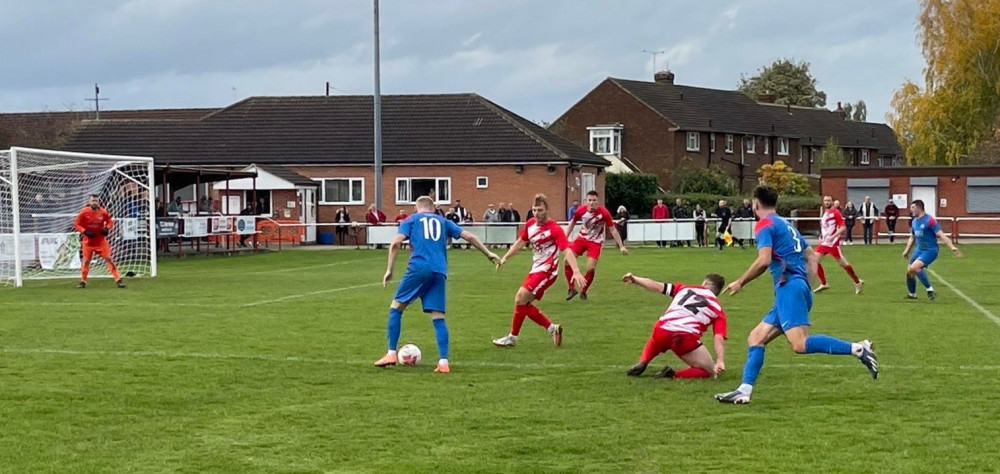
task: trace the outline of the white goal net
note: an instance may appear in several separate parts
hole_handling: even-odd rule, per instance
[[[152,158],[74,153],[21,148],[0,151],[0,285],[22,285],[23,280],[61,278],[79,278],[82,260],[80,235],[74,227],[74,219],[88,203],[91,195],[97,195],[102,205],[112,217],[114,224],[107,238],[111,248],[111,256],[122,276],[156,276],[156,265],[153,205],[153,162]],[[101,258],[95,255],[90,267],[90,277],[109,277],[110,273]]]

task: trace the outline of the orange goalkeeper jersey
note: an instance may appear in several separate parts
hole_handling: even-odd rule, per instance
[[[100,232],[104,229],[111,229],[113,226],[113,219],[106,209],[102,208],[95,210],[88,206],[81,210],[74,222],[74,226],[76,230],[82,233],[89,231],[94,232],[94,237],[85,237],[86,241],[98,243],[105,240],[105,236]]]

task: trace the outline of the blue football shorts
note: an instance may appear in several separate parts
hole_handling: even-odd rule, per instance
[[[402,303],[410,304],[419,298],[425,313],[446,311],[446,275],[428,270],[408,268],[397,288],[394,299]]]
[[[929,267],[931,263],[937,259],[938,255],[938,251],[928,250],[918,250],[913,253],[909,261],[910,265],[911,264],[918,259],[922,261],[925,268]]]
[[[764,317],[762,322],[778,327],[784,332],[795,327],[810,325],[809,315],[812,305],[813,294],[806,280],[799,278],[794,278],[777,287],[775,291],[775,302],[773,307]]]

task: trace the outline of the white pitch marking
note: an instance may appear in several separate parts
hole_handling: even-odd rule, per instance
[[[931,269],[927,269],[927,272],[931,273],[934,277],[940,281],[946,286],[969,303],[1000,327],[1000,318],[982,306],[951,284],[945,280],[937,273]]]
[[[367,284],[321,290],[306,293],[298,294],[272,299],[248,303],[241,305],[244,307],[251,307],[260,305],[269,304],[300,298],[322,294],[339,292],[381,285],[382,285],[381,281]]]

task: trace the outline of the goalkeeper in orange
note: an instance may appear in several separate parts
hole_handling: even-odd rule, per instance
[[[90,264],[92,257],[95,253],[106,261],[109,270],[119,288],[126,288],[112,259],[110,246],[106,238],[114,224],[111,216],[106,209],[101,207],[99,197],[92,194],[88,206],[81,210],[74,222],[75,229],[83,234],[82,248],[83,260],[81,270],[81,280],[77,287],[86,289],[86,282],[90,268]]]

